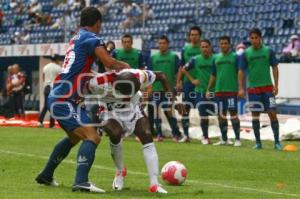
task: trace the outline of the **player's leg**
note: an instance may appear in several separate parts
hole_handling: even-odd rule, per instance
[[[122,190],[124,185],[124,178],[126,175],[126,169],[124,165],[123,156],[123,154],[122,137],[125,133],[122,127],[119,122],[114,119],[109,119],[103,127],[104,131],[109,135],[110,141],[111,155],[115,165],[117,171],[113,181],[112,187],[116,190]]]
[[[216,100],[218,104],[218,117],[220,132],[221,130],[222,140],[220,142],[221,146],[222,145],[227,143],[230,144],[230,142],[228,142],[227,132],[228,130],[228,119],[227,121],[228,104],[226,98],[227,97],[216,97]]]
[[[149,122],[146,117],[141,117],[136,123],[135,130],[134,132],[136,136],[138,136],[143,146],[143,153],[148,173],[148,175],[150,178],[150,186],[149,191],[152,192],[167,193],[159,184],[158,180],[159,170],[159,165],[157,152],[154,144],[150,130]]]
[[[68,155],[70,151],[80,140],[77,136],[73,134],[62,126],[61,126],[67,134],[68,136],[59,141],[54,148],[45,167],[40,174],[36,177],[36,181],[40,184],[43,184],[53,186],[58,186],[58,183],[53,179],[54,172],[57,167]]]
[[[164,113],[167,119],[172,131],[173,138],[177,139],[181,137],[181,131],[180,133],[179,128],[177,124],[177,120],[174,116],[174,114],[173,114],[171,109],[171,105],[165,108],[167,109],[164,109]],[[189,142],[189,140],[186,141]]]
[[[234,131],[235,137],[235,141],[234,146],[238,147],[241,146],[240,135],[240,121],[236,110],[229,110],[230,115],[231,119],[231,123]]]
[[[249,97],[250,109],[252,116],[252,126],[256,142],[255,146],[252,148],[257,149],[261,149],[262,147],[262,145],[260,137],[260,113],[265,109],[263,104],[262,101],[261,96],[262,95],[258,94],[249,93],[248,96]]]
[[[162,133],[162,120],[160,115],[161,113],[161,107],[162,97],[163,93],[161,92],[154,92],[152,95],[153,102],[154,108],[152,109],[156,110],[154,112],[154,123],[156,131],[156,141],[162,141],[163,134]]]
[[[264,101],[265,107],[268,113],[268,115],[270,119],[271,126],[274,136],[274,148],[281,151],[282,147],[279,140],[279,124],[277,116],[276,107],[276,103],[274,95],[270,92],[266,93],[264,93]]]
[[[39,122],[38,125],[39,127],[43,127],[43,123],[45,115],[47,111],[47,106],[48,96],[50,92],[51,87],[48,84],[44,89],[44,103],[41,113],[40,111],[38,122]]]
[[[200,118],[200,125],[202,132],[202,136],[201,140],[202,144],[206,145],[209,144],[209,134],[208,136],[209,121],[208,110],[206,109],[210,109],[209,106],[208,102],[205,98],[203,94],[204,93],[197,93],[196,98],[197,106]]]
[[[233,97],[229,97],[227,98],[228,108],[230,115],[231,119],[231,123],[234,131],[235,137],[235,141],[234,146],[238,147],[241,146],[240,135],[240,121],[238,115],[238,110],[237,97],[235,96]]]
[[[193,95],[194,90],[194,86],[190,83],[185,83],[183,86],[183,98],[182,100],[184,104],[185,102],[185,108],[186,110],[184,115],[182,115],[182,125],[184,133],[184,134],[188,139],[189,137],[189,127],[190,123],[189,116],[191,108],[192,108],[191,105],[194,104],[195,99],[194,101],[193,97],[196,97],[196,95],[194,96],[190,96]]]

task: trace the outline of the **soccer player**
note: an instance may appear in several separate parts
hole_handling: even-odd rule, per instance
[[[213,62],[213,57],[211,44],[209,40],[202,40],[200,44],[201,50],[201,54],[194,57],[183,67],[182,71],[187,77],[195,86],[196,98],[194,103],[198,109],[200,117],[200,124],[203,134],[201,141],[205,145],[209,144],[208,130],[209,124],[209,116],[214,109],[215,105],[213,101],[211,101],[210,97],[206,98],[205,94],[208,86],[209,80],[210,75]],[[210,87],[210,92],[214,91],[214,87]],[[194,73],[194,77],[190,74],[193,72]]]
[[[180,68],[177,78],[177,81],[176,86],[177,90],[182,90],[181,88],[183,88],[183,97],[182,101],[186,103],[186,113],[187,114],[183,115],[182,122],[182,124],[184,132],[184,137],[179,141],[182,142],[189,142],[189,114],[191,107],[194,103],[195,98],[195,94],[194,91],[195,87],[185,76],[183,79],[183,87],[182,84],[182,73]],[[189,35],[189,43],[185,45],[181,53],[181,61],[182,61],[181,65],[183,66],[190,61],[191,58],[195,56],[200,54],[200,42],[202,31],[198,26],[195,26],[190,28]],[[191,74],[194,79],[196,74],[192,71],[190,71],[190,75]]]
[[[102,20],[101,14],[96,7],[86,7],[81,11],[80,25],[81,27],[77,34],[71,39],[69,47],[66,54],[63,66],[62,71],[56,78],[53,89],[48,98],[48,106],[52,115],[58,122],[68,136],[61,140],[54,148],[45,167],[40,174],[36,177],[36,181],[41,184],[57,186],[57,182],[53,179],[53,175],[56,168],[64,158],[66,158],[70,151],[78,142],[83,141],[78,151],[76,175],[74,184],[72,188],[73,191],[85,191],[101,193],[106,192],[89,182],[88,175],[94,160],[96,148],[100,141],[100,137],[97,133],[95,128],[89,125],[91,121],[86,112],[78,103],[80,96],[81,90],[88,80],[81,75],[89,74],[91,67],[96,57],[99,57],[106,67],[116,69],[129,68],[128,64],[116,60],[111,57],[104,48],[104,41],[96,35],[100,32]]]
[[[278,69],[278,62],[276,58],[273,50],[266,46],[262,42],[262,34],[260,30],[254,27],[249,33],[251,45],[250,47],[246,49],[244,53],[241,57],[239,63],[239,91],[238,95],[243,98],[244,94],[243,88],[244,84],[245,70],[248,70],[248,87],[247,91],[252,114],[252,124],[255,137],[256,141],[255,149],[262,149],[262,144],[260,138],[260,122],[259,118],[261,112],[267,112],[271,122],[271,126],[274,134],[274,138],[275,144],[274,146],[277,151],[282,149],[279,139],[279,123],[277,118],[275,97],[278,93],[278,78],[279,74]],[[270,65],[272,68],[272,72],[274,80],[274,85],[273,85],[270,73]]]
[[[221,52],[215,55],[212,67],[212,71],[208,88],[206,96],[210,96],[210,90],[215,84],[215,100],[217,104],[218,108],[218,115],[219,125],[222,137],[221,141],[214,145],[219,145],[232,144],[232,142],[228,139],[227,134],[228,127],[227,114],[228,110],[231,117],[231,121],[234,131],[236,139],[234,145],[235,146],[241,146],[240,137],[240,122],[237,113],[237,109],[238,77],[238,57],[236,53],[231,51],[231,46],[230,37],[226,36],[219,37],[219,45]]]
[[[119,48],[114,50],[112,54],[112,56],[118,60],[123,61],[126,63],[128,63],[132,68],[137,69],[143,69],[145,68],[145,64],[144,59],[140,50],[137,49],[132,47],[133,43],[133,38],[130,34],[126,34],[122,36],[122,40],[121,38],[123,48]]]
[[[166,92],[170,92],[172,102],[176,96],[172,94],[172,90],[168,83],[166,75],[161,72],[153,72],[148,70],[130,69],[126,69],[119,72],[112,71],[97,75],[89,81],[88,90],[93,94],[100,94],[99,98],[100,100],[100,120],[102,120],[100,126],[103,126],[104,131],[107,132],[110,139],[110,144],[112,156],[117,170],[116,175],[113,181],[113,189],[118,190],[122,190],[124,185],[124,178],[126,174],[123,161],[122,142],[122,137],[134,133],[139,139],[143,146],[143,153],[149,177],[150,177],[150,185],[149,190],[150,192],[167,193],[159,184],[158,180],[159,170],[158,157],[152,137],[148,119],[145,117],[143,112],[140,107],[141,105],[140,100],[142,96],[140,89],[145,89],[155,81],[161,81]]]
[[[176,77],[180,63],[178,56],[173,52],[169,50],[169,40],[167,36],[164,35],[159,38],[158,44],[159,48],[159,52],[156,53],[151,56],[149,65],[148,66],[150,70],[163,72],[166,76],[171,88],[175,88]],[[162,121],[160,116],[161,108],[170,108],[170,102],[164,91],[164,88],[161,82],[155,82],[152,87],[152,100],[156,109],[155,113],[154,123],[156,127],[156,131],[157,135],[156,140],[158,141],[162,141],[162,126],[161,128]],[[182,135],[180,134],[176,119],[173,115],[171,109],[165,109],[164,112],[167,118],[171,128],[174,142],[178,142],[178,138]]]

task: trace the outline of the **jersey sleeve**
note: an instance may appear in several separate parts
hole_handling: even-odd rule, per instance
[[[88,38],[85,42],[85,48],[87,53],[88,51],[88,54],[94,54],[95,49],[98,47],[105,47],[105,45],[104,41],[100,38],[96,36],[92,36]]]
[[[193,68],[194,70],[196,60],[194,59],[196,58],[192,58],[187,64],[185,64],[183,68],[188,71],[192,70]]]
[[[243,54],[239,55],[238,58],[238,69],[241,70],[247,70],[248,67],[247,60],[244,52]]]
[[[271,48],[270,51],[270,57],[269,55],[270,59],[269,62],[270,60],[270,64],[273,68],[274,67],[278,65],[278,60],[275,55],[275,53]]]
[[[153,71],[147,70],[142,70],[143,74],[143,75],[140,79],[142,87],[142,89],[147,87],[148,86],[153,84],[156,78],[156,76]]]
[[[113,58],[116,58],[117,56],[117,50],[115,50],[117,49],[113,50],[111,55],[112,55]]]

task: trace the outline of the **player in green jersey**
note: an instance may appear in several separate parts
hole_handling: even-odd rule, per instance
[[[127,34],[125,34],[122,38],[122,44],[123,48],[119,48],[114,50],[112,54],[112,56],[118,60],[122,61],[130,65],[132,68],[137,69],[143,69],[145,68],[145,64],[141,51],[137,49],[132,47],[133,43],[133,39],[131,35]]]
[[[184,136],[180,142],[189,142],[189,115],[190,109],[194,107],[193,106],[195,99],[196,95],[194,89],[195,91],[195,86],[190,82],[188,78],[184,77],[182,82],[182,73],[180,68],[177,78],[177,82],[176,86],[177,90],[183,90],[183,96],[182,100],[186,105],[186,115],[183,116],[182,120],[182,124],[184,132]],[[189,43],[184,46],[181,53],[181,65],[182,67],[186,64],[195,56],[200,54],[201,53],[200,49],[200,45],[202,30],[197,26],[195,26],[190,28],[189,35]],[[194,79],[194,71],[189,71],[192,76]]]
[[[277,118],[275,97],[278,93],[278,79],[279,75],[278,68],[278,62],[273,51],[262,43],[262,34],[260,30],[254,27],[249,34],[251,43],[250,47],[246,49],[239,62],[239,96],[242,97],[244,96],[243,85],[244,84],[245,70],[248,70],[248,89],[247,89],[250,106],[252,114],[252,124],[255,137],[256,141],[255,149],[262,149],[262,144],[260,138],[260,122],[259,118],[261,112],[267,112],[271,122],[271,127],[273,131],[275,144],[274,143],[274,147],[277,151],[282,149],[279,139],[279,123]],[[274,82],[274,86],[271,77],[270,70],[271,66]]]
[[[150,70],[163,72],[166,76],[171,87],[174,88],[176,81],[176,77],[180,63],[179,57],[173,52],[169,50],[169,41],[168,37],[163,35],[159,39],[158,43],[159,51],[151,56],[150,62],[148,66]],[[161,109],[162,107],[172,130],[173,139],[176,143],[181,134],[177,125],[177,120],[173,115],[170,109],[169,109],[171,105],[168,93],[165,93],[163,85],[159,82],[155,82],[152,87],[152,100],[156,109],[155,113],[154,122],[155,123],[157,136],[156,141],[162,141],[162,130],[161,125],[162,123],[160,115]]]
[[[194,57],[183,67],[182,71],[185,76],[195,85],[195,89],[196,97],[194,102],[194,106],[199,109],[200,121],[200,125],[202,130],[203,136],[201,142],[206,145],[209,144],[208,130],[209,124],[209,115],[214,112],[215,108],[215,104],[213,101],[206,98],[205,95],[208,85],[211,72],[211,69],[213,61],[213,57],[211,44],[209,40],[202,40],[200,45],[201,49],[201,54]],[[213,86],[210,91],[214,91]],[[193,76],[191,75],[191,71],[193,71]]]
[[[226,36],[219,37],[219,45],[221,52],[215,55],[212,67],[212,71],[209,83],[206,94],[207,97],[210,96],[210,90],[215,84],[215,100],[217,104],[218,108],[218,117],[220,130],[222,135],[222,139],[214,145],[229,145],[233,143],[228,139],[227,134],[228,127],[227,112],[230,112],[232,126],[234,130],[235,136],[236,138],[234,146],[241,146],[240,137],[240,121],[237,114],[238,106],[237,102],[238,84],[238,57],[235,52],[231,52],[231,46],[230,37]]]

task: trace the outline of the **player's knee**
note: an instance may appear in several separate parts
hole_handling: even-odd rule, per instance
[[[116,131],[112,133],[111,132],[109,136],[110,140],[113,144],[117,144],[120,143],[122,137],[122,133],[124,132],[121,131]]]

